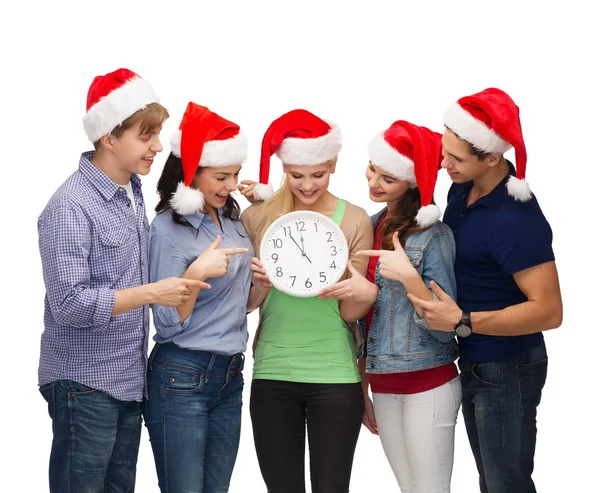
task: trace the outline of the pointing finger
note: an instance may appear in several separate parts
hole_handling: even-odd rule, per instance
[[[213,241],[209,247],[211,249],[217,249],[221,242],[222,238],[220,235],[217,235],[216,239]]]
[[[399,236],[397,230],[393,235],[392,239],[395,250],[403,250],[403,248],[399,240]]]
[[[380,257],[386,254],[386,250],[364,250],[357,252],[357,255],[363,256],[376,257]]]
[[[223,252],[226,255],[230,255],[246,253],[248,252],[248,248],[226,248],[219,251]]]

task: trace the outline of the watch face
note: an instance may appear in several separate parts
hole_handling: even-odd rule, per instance
[[[462,337],[466,337],[470,335],[472,331],[470,327],[466,325],[461,325],[456,326],[455,332],[458,336]]]
[[[337,282],[345,271],[348,259],[348,246],[344,235],[340,228],[327,216],[313,211],[297,211],[281,216],[268,228],[261,242],[260,253],[261,260],[270,280],[276,288],[290,295],[298,297],[307,297],[316,296],[321,289]]]

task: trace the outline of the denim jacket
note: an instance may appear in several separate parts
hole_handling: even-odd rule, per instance
[[[455,334],[430,329],[425,319],[419,318],[413,305],[408,299],[406,289],[402,283],[381,276],[378,263],[375,274],[375,282],[379,289],[378,296],[373,308],[373,316],[367,340],[365,336],[366,330],[366,317],[359,321],[364,343],[359,352],[359,356],[364,356],[365,343],[367,351],[366,371],[373,373],[389,373],[413,371],[438,367],[453,361],[459,356]],[[448,226],[439,221],[430,227],[422,231],[407,233],[405,251],[412,264],[421,276],[428,287],[432,279],[452,298],[456,300],[456,284],[454,271],[455,243],[452,232]],[[371,217],[375,229],[386,208]]]

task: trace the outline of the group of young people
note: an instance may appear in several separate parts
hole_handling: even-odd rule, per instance
[[[47,402],[53,430],[49,475],[51,492],[134,492],[142,419],[148,429],[161,492],[227,493],[240,440],[244,362],[248,343],[247,313],[258,308],[261,313],[251,349],[254,361],[249,407],[257,456],[267,490],[272,493],[305,492],[305,442],[308,435],[312,492],[347,493],[361,423],[379,438],[402,493],[450,492],[456,419],[461,405],[482,492],[535,492],[532,476],[536,436],[536,412],[546,378],[547,358],[542,332],[562,324],[562,301],[552,247],[552,231],[525,179],[526,153],[517,106],[505,92],[492,88],[457,100],[444,114],[444,135],[400,119],[372,139],[365,173],[371,199],[384,207],[370,219],[363,209],[327,191],[343,143],[338,126],[301,108],[274,119],[262,140],[259,181],[238,181],[249,143],[238,125],[193,102],[188,103],[157,185],[159,198],[153,223],[148,224],[139,175],[147,175],[162,145],[158,134],[169,115],[147,81],[125,68],[95,78],[89,90],[83,127],[95,150],[81,154],[78,170],[55,192],[37,221],[46,294],[39,374],[40,391]],[[310,298],[293,297],[273,287],[259,256],[261,240],[270,225],[284,213],[303,210],[316,211],[334,220],[346,238],[350,257],[343,279]],[[433,198],[439,168],[446,170],[452,181],[443,221]],[[272,154],[282,161],[285,178],[277,192],[268,182]],[[154,348],[147,357],[151,307],[156,331]],[[237,190],[252,203],[243,212],[231,193]],[[502,156],[511,146],[515,151],[515,166]]]

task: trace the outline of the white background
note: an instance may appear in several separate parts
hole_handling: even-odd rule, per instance
[[[330,189],[373,213],[379,208],[368,199],[364,170],[367,163],[366,147],[374,134],[401,118],[441,131],[443,110],[456,99],[494,85],[507,91],[520,106],[529,159],[527,177],[554,230],[554,244],[564,300],[564,324],[546,337],[551,364],[538,417],[539,432],[534,477],[540,492],[597,491],[598,445],[596,332],[598,321],[594,304],[598,271],[597,248],[590,235],[597,229],[598,151],[598,54],[600,39],[592,2],[450,2],[311,1],[293,2],[152,2],[35,2],[23,0],[0,6],[1,100],[0,109],[2,172],[2,328],[3,358],[1,491],[47,492],[47,469],[51,440],[51,423],[36,385],[44,291],[37,242],[36,219],[54,190],[76,169],[80,153],[90,148],[81,125],[88,87],[94,76],[126,66],[150,81],[173,117],[163,130],[165,144],[190,99],[240,124],[250,139],[250,155],[241,177],[257,179],[261,136],[273,119],[293,108],[305,108],[340,125],[345,143]],[[378,440],[363,430],[357,446],[351,491],[398,491]],[[230,491],[265,491],[256,460],[247,406],[249,386],[245,389],[242,439]],[[461,417],[457,426],[453,491],[478,492],[476,472]],[[158,492],[150,445],[144,428],[139,458],[137,492]],[[156,201],[155,186],[168,152],[168,146],[143,181],[149,219]],[[443,209],[450,180],[442,171],[435,197]],[[272,182],[279,183],[282,167],[273,158]],[[253,314],[248,321],[252,337],[257,320]],[[249,383],[252,359],[248,357],[246,376]]]

